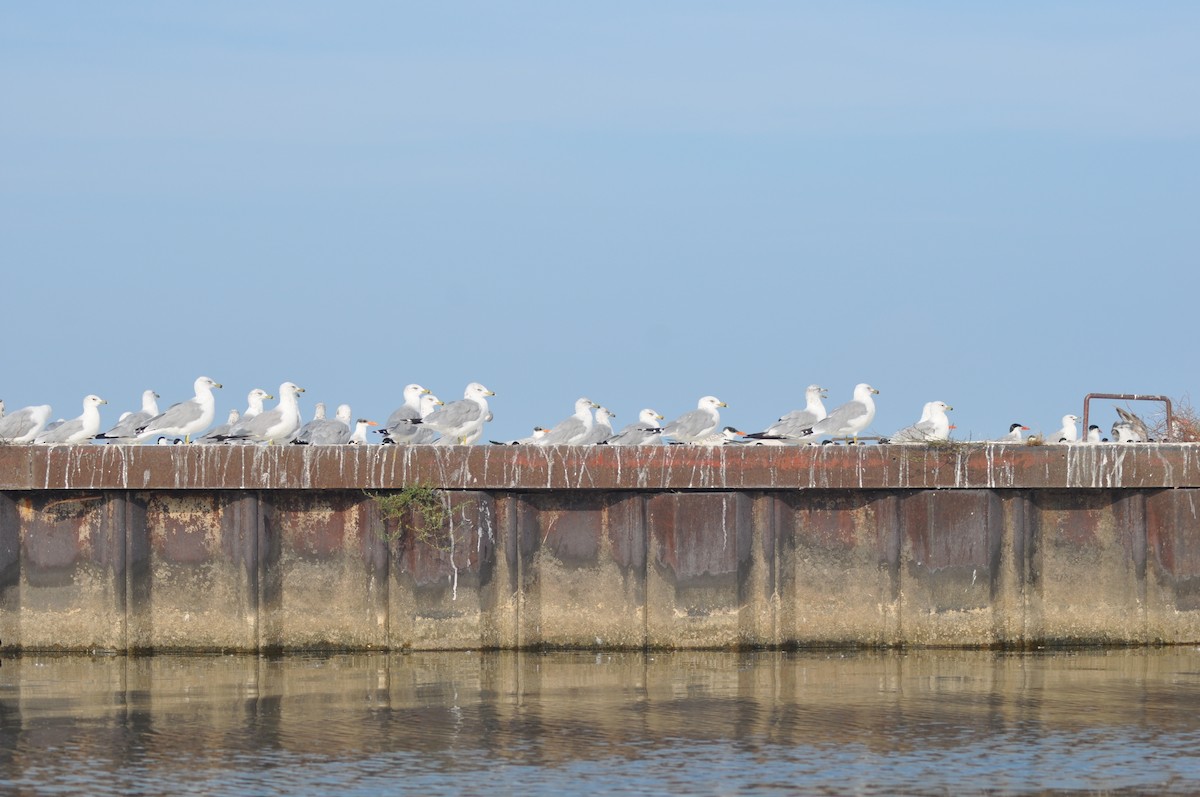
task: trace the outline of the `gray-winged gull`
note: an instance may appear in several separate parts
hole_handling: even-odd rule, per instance
[[[98,433],[100,426],[99,406],[108,402],[98,396],[91,394],[82,399],[82,414],[76,418],[67,421],[52,430],[44,432],[35,439],[34,443],[47,445],[64,444],[71,445],[87,442]]]
[[[746,435],[751,439],[812,442],[809,430],[828,415],[822,400],[827,394],[826,388],[814,384],[807,387],[805,392],[806,404],[804,409],[791,411],[781,417],[764,431]]]
[[[264,409],[264,400],[274,400],[275,396],[260,388],[254,388],[247,394],[247,409],[241,415],[241,420],[248,420],[262,413]]]
[[[573,445],[578,444],[587,436],[594,426],[594,420],[592,409],[599,406],[585,396],[576,399],[574,413],[554,426],[543,436],[535,441],[536,445],[542,446],[557,445]]]
[[[880,391],[865,383],[860,383],[855,387],[852,399],[829,413],[826,418],[813,425],[809,432],[814,437],[854,437],[856,441],[859,433],[868,427],[874,418],[876,410],[872,396]]]
[[[334,419],[315,419],[311,421],[295,436],[294,443],[308,445],[342,445],[349,442],[353,433],[349,425],[352,415],[350,405],[342,404],[338,408]]]
[[[1149,430],[1144,422],[1139,416],[1120,407],[1115,407],[1116,411],[1120,417],[1120,422],[1115,423],[1113,429],[1114,440],[1118,442],[1147,442],[1151,440]],[[1121,432],[1118,440],[1117,433],[1118,428]]]
[[[679,443],[699,443],[717,430],[720,425],[719,408],[727,407],[726,403],[713,396],[705,396],[699,399],[696,409],[685,413],[662,427],[658,433]]]
[[[192,443],[203,444],[219,444],[224,442],[224,438],[240,420],[240,412],[236,409],[231,409],[228,416],[226,423],[217,426],[203,434],[193,439]]]
[[[609,445],[626,446],[649,445],[657,445],[661,443],[661,438],[655,430],[659,429],[663,416],[653,409],[645,408],[639,412],[638,420],[625,426],[607,441]]]
[[[163,436],[183,437],[185,441],[190,441],[191,435],[199,433],[211,425],[215,409],[215,400],[212,394],[213,388],[221,388],[222,384],[202,375],[194,381],[194,398],[173,405],[164,412],[148,421],[145,426],[138,429],[137,440],[142,441],[152,437]]]
[[[326,406],[324,402],[317,402],[314,407],[314,414],[312,419],[302,425],[285,441],[291,443],[300,442],[307,445],[310,441],[311,431],[317,428],[326,422]]]
[[[949,440],[950,424],[946,412],[954,408],[941,401],[931,401],[924,405],[922,414],[918,422],[894,433],[886,438],[886,442],[896,444],[925,443]]]
[[[451,402],[435,410],[423,419],[412,419],[401,422],[419,425],[437,432],[449,440],[449,444],[467,444],[481,435],[483,426],[490,416],[487,398],[496,394],[479,383],[469,383],[465,390],[463,399]]]
[[[15,444],[31,443],[45,428],[52,411],[51,405],[33,405],[19,409],[4,416],[0,421],[0,443]]]
[[[159,414],[157,400],[159,396],[155,391],[148,389],[143,392],[140,410],[126,413],[121,416],[117,424],[105,432],[96,435],[96,439],[111,440],[127,442],[135,440],[137,436],[137,429]]]
[[[248,420],[243,419],[230,432],[226,439],[259,442],[269,444],[279,443],[288,439],[300,426],[300,416],[297,398],[305,390],[291,382],[283,382],[279,388],[277,406]]]
[[[579,439],[576,445],[595,445],[606,443],[614,435],[611,420],[617,415],[604,406],[596,406],[593,424],[589,432]]]
[[[423,396],[430,394],[429,390],[418,384],[408,384],[403,391],[404,403],[390,414],[380,431],[384,436],[384,441],[389,443],[404,444],[417,442],[414,438],[421,436],[420,432],[425,431],[418,425],[413,425],[410,421],[423,418],[421,400]]]

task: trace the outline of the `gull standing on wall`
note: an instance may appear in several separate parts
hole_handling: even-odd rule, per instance
[[[858,434],[868,427],[874,418],[876,410],[872,396],[880,392],[867,383],[860,383],[855,387],[852,400],[836,408],[824,419],[813,425],[808,433],[814,437],[853,437],[856,443]]]
[[[554,426],[544,435],[533,443],[540,446],[559,445],[571,445],[578,444],[590,432],[594,425],[592,409],[599,406],[586,397],[581,397],[576,400],[574,413]]]
[[[637,421],[629,424],[609,439],[607,444],[621,446],[656,445],[662,443],[659,435],[655,430],[660,429],[660,422],[664,417],[652,408],[646,408],[640,411]]]
[[[25,407],[8,414],[0,420],[0,443],[15,444],[31,443],[45,428],[52,411],[51,405],[34,405]]]
[[[472,382],[468,385],[464,392],[464,398],[450,403],[432,412],[424,418],[407,420],[401,422],[423,426],[436,432],[449,439],[450,444],[466,444],[479,438],[484,424],[491,416],[486,398],[497,395],[479,383]]]
[[[228,416],[226,423],[217,426],[202,435],[195,438],[192,442],[198,444],[219,444],[224,442],[224,438],[233,428],[239,422],[240,414],[237,409],[231,409]]]
[[[775,423],[762,432],[748,434],[749,438],[763,440],[777,440],[813,442],[809,431],[814,425],[828,416],[822,400],[827,394],[826,388],[814,384],[807,387],[805,392],[806,404],[804,409],[791,411],[783,416]]]
[[[404,403],[390,414],[380,432],[384,437],[384,442],[399,444],[414,443],[422,431],[427,431],[409,422],[423,418],[421,400],[423,396],[431,394],[429,390],[418,384],[408,384],[403,391]]]
[[[53,429],[45,432],[35,439],[35,443],[47,445],[62,444],[72,445],[86,442],[92,438],[98,433],[100,426],[99,406],[108,403],[103,399],[93,394],[85,397],[82,403],[83,412],[79,417],[65,422]]]
[[[225,438],[235,440],[246,440],[270,444],[280,443],[288,439],[300,427],[300,415],[297,398],[305,389],[291,382],[283,382],[279,388],[277,406],[248,420],[243,419]]]
[[[1079,437],[1079,433],[1076,424],[1079,419],[1073,414],[1063,416],[1061,428],[1047,439],[1051,443],[1074,443],[1078,441]]]
[[[137,436],[137,429],[159,414],[157,402],[159,396],[154,390],[145,390],[142,395],[141,411],[129,412],[122,415],[117,424],[107,431],[96,435],[96,439],[111,440],[126,442],[135,440]]]
[[[719,409],[729,406],[714,396],[705,396],[699,399],[696,409],[685,413],[661,428],[657,433],[681,443],[698,443],[708,438],[720,425]]]
[[[353,433],[350,427],[352,413],[350,405],[343,404],[338,407],[333,420],[323,418],[311,421],[297,434],[292,442],[304,445],[342,445],[350,442]]]
[[[222,385],[207,377],[201,376],[194,381],[194,398],[171,406],[163,413],[151,419],[142,427],[137,430],[137,440],[142,441],[156,436],[182,437],[186,442],[190,442],[190,437],[211,426],[215,409],[215,400],[212,394],[214,388],[220,389]]]
[[[924,404],[922,415],[918,422],[901,430],[881,441],[896,444],[918,443],[944,441],[949,439],[950,424],[946,412],[954,408],[941,401],[934,401]]]
[[[591,430],[578,441],[577,445],[595,445],[607,442],[613,435],[611,420],[616,415],[604,406],[596,406],[595,415]]]
[[[241,420],[248,420],[262,413],[264,409],[264,400],[274,400],[274,395],[268,393],[264,390],[260,388],[255,388],[248,392],[247,401],[247,408],[241,415]]]

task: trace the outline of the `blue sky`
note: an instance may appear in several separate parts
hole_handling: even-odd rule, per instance
[[[754,431],[802,404],[805,385],[821,383],[840,404],[861,380],[881,389],[873,432],[885,434],[914,421],[925,401],[947,400],[960,438],[999,436],[1015,420],[1049,432],[1092,391],[1189,395],[1195,387],[1200,189],[1200,6],[1193,3],[608,3],[254,3],[93,4],[7,4],[0,12],[0,219],[5,357],[0,393],[10,407],[50,402],[56,416],[75,417],[87,392],[107,397],[106,424],[154,387],[168,404],[186,398],[200,373],[224,383],[217,409],[243,408],[247,390],[293,380],[307,389],[301,405],[351,403],[356,414],[383,420],[412,381],[454,400],[472,380],[494,389],[492,439],[517,437],[567,416],[581,394],[612,408],[624,424],[646,405],[674,417],[708,393],[729,402],[724,421]]]

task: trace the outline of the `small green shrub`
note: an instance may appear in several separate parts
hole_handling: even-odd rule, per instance
[[[448,548],[448,533],[444,529],[449,514],[441,491],[431,486],[418,484],[408,486],[396,492],[378,493],[366,493],[376,504],[384,521],[382,530],[377,532],[379,537],[389,542],[399,539],[407,532],[417,541],[439,548]],[[420,516],[422,523],[412,523],[416,516]]]

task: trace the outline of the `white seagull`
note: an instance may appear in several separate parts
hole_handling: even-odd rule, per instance
[[[726,403],[713,396],[704,396],[698,400],[697,409],[685,413],[661,428],[658,433],[681,443],[699,443],[709,437],[720,425],[719,408],[727,407]]]
[[[554,426],[544,436],[533,442],[539,446],[562,445],[573,445],[580,444],[589,434],[594,426],[594,418],[591,410],[599,406],[586,397],[581,397],[575,401],[575,410],[573,414]]]
[[[780,418],[763,432],[751,433],[746,437],[762,440],[779,440],[813,442],[808,432],[814,425],[828,416],[822,400],[827,394],[826,388],[814,384],[807,387],[805,392],[806,404],[804,409],[791,411]]]
[[[164,412],[148,421],[137,430],[137,440],[142,441],[157,436],[181,437],[190,442],[190,436],[202,431],[211,425],[215,409],[215,400],[212,394],[213,388],[221,388],[222,384],[202,375],[194,381],[194,398],[173,405]]]
[[[658,434],[654,430],[659,429],[663,416],[653,409],[647,408],[640,411],[637,421],[626,426],[607,441],[609,445],[628,446],[661,444],[661,440]]]
[[[22,408],[6,415],[0,421],[0,443],[13,444],[31,443],[45,428],[52,411],[51,405],[34,405]]]
[[[826,436],[831,437],[854,437],[856,442],[858,434],[868,427],[874,418],[876,410],[872,396],[880,392],[867,383],[860,383],[855,387],[852,400],[836,408],[824,419],[813,425],[809,432],[814,437]]]
[[[283,382],[279,388],[277,406],[248,420],[243,419],[230,432],[225,439],[246,440],[271,444],[283,442],[296,432],[300,425],[300,417],[297,397],[305,390],[291,382]]]
[[[1070,414],[1062,417],[1062,426],[1059,430],[1049,437],[1048,442],[1053,443],[1074,443],[1078,441],[1079,433],[1076,424],[1078,420],[1077,416]]]
[[[61,444],[72,445],[86,442],[92,438],[98,433],[100,426],[99,406],[108,402],[92,393],[84,398],[82,404],[83,412],[79,417],[65,422],[53,429],[43,433],[35,439],[34,443],[48,445]]]
[[[901,430],[886,438],[887,442],[898,444],[918,443],[944,441],[949,438],[950,424],[946,412],[952,410],[951,406],[941,401],[934,401],[924,404],[922,415],[918,422]]]
[[[137,436],[137,429],[159,414],[157,400],[159,396],[154,390],[145,390],[142,395],[141,411],[129,412],[122,415],[117,424],[107,431],[96,435],[96,439],[113,440],[126,442],[135,440]]]
[[[432,412],[424,418],[408,420],[403,422],[420,425],[439,433],[453,444],[468,444],[482,434],[483,424],[492,417],[488,407],[487,397],[497,395],[481,384],[472,382],[465,389],[463,399],[451,402]]]
[[[424,430],[408,421],[424,418],[421,401],[423,396],[430,395],[430,391],[418,384],[409,384],[403,390],[404,402],[401,406],[391,413],[380,432],[384,435],[384,442],[400,444],[417,442],[414,438],[419,437],[421,432],[430,430]]]

